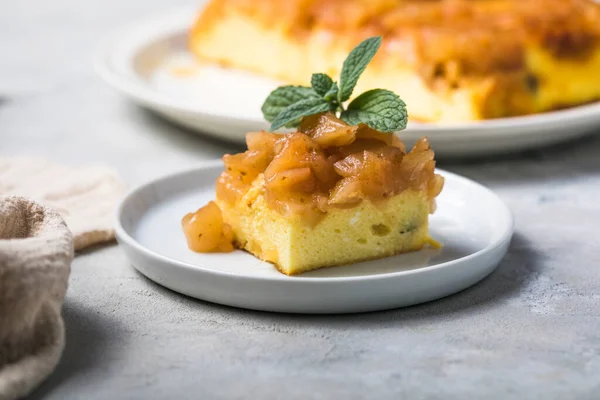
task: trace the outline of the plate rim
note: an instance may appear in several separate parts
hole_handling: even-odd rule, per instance
[[[512,239],[515,229],[515,222],[513,214],[510,209],[497,194],[487,187],[471,179],[443,169],[436,169],[436,172],[441,173],[445,177],[449,177],[477,187],[496,199],[502,214],[501,218],[506,221],[507,227],[498,239],[484,248],[466,256],[433,265],[407,270],[368,275],[351,276],[319,277],[288,276],[284,274],[271,276],[261,276],[243,275],[233,272],[216,270],[202,265],[197,265],[173,259],[150,249],[140,243],[126,231],[121,221],[126,203],[139,192],[151,186],[183,175],[206,170],[222,166],[222,162],[219,158],[211,160],[204,161],[194,166],[161,175],[129,189],[118,205],[114,214],[115,235],[118,241],[129,246],[147,257],[188,270],[219,277],[266,282],[283,282],[295,284],[301,283],[324,284],[331,284],[347,282],[366,281],[370,282],[400,278],[404,276],[429,272],[444,268],[448,268],[483,257],[501,247]]]
[[[172,8],[161,13],[156,13],[143,16],[137,21],[123,26],[104,39],[94,52],[92,63],[97,74],[113,87],[150,107],[159,106],[173,111],[191,113],[213,121],[229,120],[239,124],[267,124],[262,120],[229,115],[222,113],[204,111],[189,104],[164,95],[147,84],[134,81],[130,77],[115,69],[113,64],[109,61],[115,54],[117,48],[121,48],[128,41],[133,42],[128,51],[140,49],[168,37],[169,32],[180,34],[188,30],[193,20],[201,11],[203,4],[195,7],[187,6]],[[600,119],[600,101],[558,110],[529,115],[455,123],[420,123],[413,120],[406,129],[395,133],[419,135],[424,133],[445,135],[445,139],[465,138],[468,131],[502,130],[502,138],[508,138],[521,135],[520,129],[540,127],[552,124],[578,121],[593,117]]]

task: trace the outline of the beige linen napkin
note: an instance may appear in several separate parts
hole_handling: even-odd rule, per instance
[[[0,400],[13,400],[26,395],[51,373],[60,359],[64,345],[64,332],[61,309],[66,291],[73,251],[114,239],[113,218],[115,205],[124,192],[124,187],[115,172],[105,167],[61,165],[45,159],[28,157],[0,158]]]
[[[124,186],[114,170],[100,166],[72,166],[62,165],[42,158],[28,157],[14,157],[4,158],[0,157],[0,196],[15,195],[26,197],[58,211],[65,220],[74,237],[75,250],[80,250],[86,247],[114,239],[113,221],[114,207],[124,191]]]

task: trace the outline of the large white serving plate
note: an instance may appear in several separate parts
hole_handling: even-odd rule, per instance
[[[125,197],[118,209],[116,227],[117,238],[135,268],[159,284],[178,292],[203,300],[237,307],[260,310],[299,313],[343,313],[379,310],[411,305],[432,300],[449,295],[473,285],[494,270],[506,252],[513,232],[513,221],[510,211],[494,193],[475,182],[448,172],[439,171],[445,178],[445,187],[438,199],[438,209],[430,220],[432,236],[444,244],[443,250],[425,249],[420,251],[347,266],[326,268],[296,276],[286,276],[277,271],[273,265],[259,260],[250,254],[239,250],[230,253],[200,254],[189,250],[180,223],[183,215],[204,205],[214,197],[214,182],[223,169],[221,161],[205,163],[197,168],[158,179],[136,188]]]
[[[186,47],[186,37],[188,30],[199,10],[195,8],[186,8],[163,13],[159,16],[142,20],[117,33],[101,47],[95,60],[95,68],[106,81],[134,101],[154,111],[172,121],[202,134],[230,141],[242,143],[246,132],[269,128],[264,120],[259,107],[270,92],[281,83],[248,73],[212,66],[198,66]],[[423,135],[428,137],[438,157],[483,155],[495,153],[503,153],[535,147],[575,138],[600,129],[600,102],[565,110],[529,116],[450,125],[422,124],[411,122],[406,130],[399,133],[400,137],[410,145]],[[176,70],[188,70],[185,74],[175,73]]]

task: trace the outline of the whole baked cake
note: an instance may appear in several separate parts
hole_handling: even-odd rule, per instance
[[[382,48],[359,82],[358,89],[381,87],[397,92],[410,106],[410,119],[438,122],[459,122],[530,114],[583,104],[600,99],[600,5],[590,0],[264,0],[212,0],[201,12],[190,32],[189,46],[199,59],[254,72],[294,84],[306,85],[312,71],[338,75],[343,58],[359,42],[369,36],[383,36]]]

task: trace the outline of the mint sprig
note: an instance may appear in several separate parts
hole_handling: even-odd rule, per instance
[[[332,104],[324,99],[317,97],[309,97],[292,104],[281,111],[272,122],[272,126],[281,127],[283,126],[290,127],[298,126],[302,117],[328,111],[332,111]]]
[[[381,37],[373,37],[363,41],[352,50],[344,62],[340,76],[339,84],[326,74],[322,73],[313,74],[311,80],[311,87],[299,86],[283,86],[276,89],[267,97],[261,109],[266,120],[271,122],[271,132],[283,127],[291,128],[297,127],[303,117],[314,114],[329,111],[337,112],[340,118],[349,124],[356,125],[363,123],[374,129],[384,132],[392,132],[405,129],[407,121],[407,115],[405,103],[393,92],[383,89],[376,89],[370,90],[356,97],[345,110],[343,105],[351,96],[359,78],[380,47],[382,41]]]

